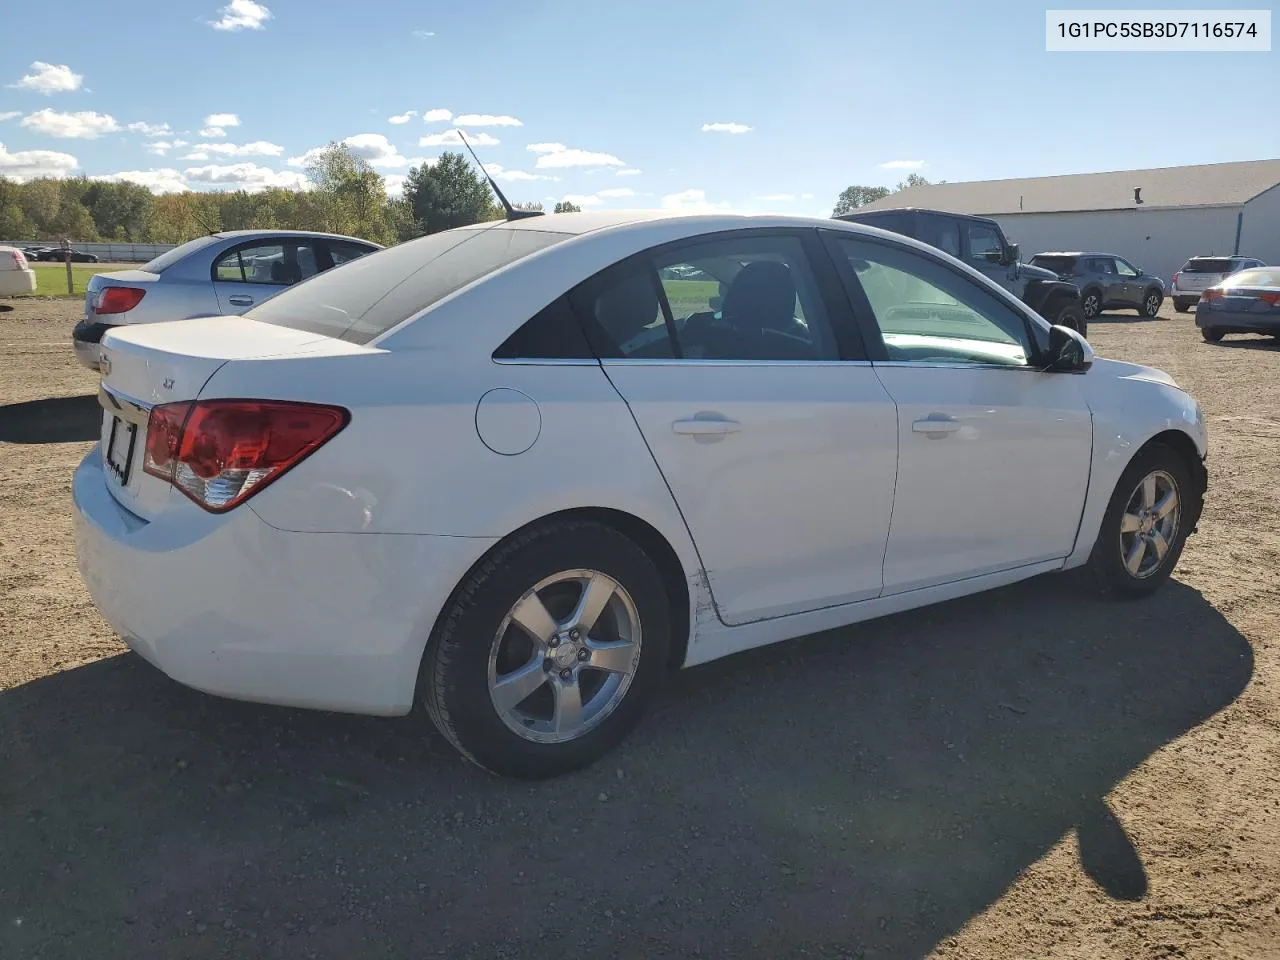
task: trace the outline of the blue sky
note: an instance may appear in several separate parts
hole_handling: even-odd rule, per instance
[[[393,190],[410,163],[438,156],[454,123],[467,131],[513,201],[570,198],[595,207],[660,206],[827,214],[838,192],[851,183],[892,186],[913,169],[930,179],[971,180],[1265,158],[1280,156],[1280,126],[1259,123],[1254,108],[1280,89],[1280,53],[1045,53],[1043,4],[794,0],[788,3],[652,0],[637,4],[535,0],[480,0],[450,5],[394,0],[363,4],[342,0],[157,0],[61,0],[56,9],[31,2],[6,4],[0,68],[0,174],[22,178],[46,172],[128,177],[158,189],[212,189],[298,183],[307,150],[345,137],[386,175]]]

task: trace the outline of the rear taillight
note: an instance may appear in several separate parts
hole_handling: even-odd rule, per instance
[[[115,314],[127,312],[135,307],[147,292],[140,288],[111,286],[105,288],[97,295],[94,311],[99,314]]]
[[[24,256],[21,251],[13,251],[11,255],[16,269],[25,269],[26,264]]]
[[[1172,278],[1172,283],[1175,287],[1177,285],[1180,275],[1180,271],[1174,274]]]
[[[338,433],[349,421],[349,412],[339,407],[284,401],[258,400],[209,400],[159,405],[151,409],[144,461],[144,471],[167,481],[207,511],[225,513],[279,477]]]
[[[1224,298],[1226,294],[1224,290],[1216,288],[1211,288],[1202,292],[1201,297],[1201,301],[1212,301]]]

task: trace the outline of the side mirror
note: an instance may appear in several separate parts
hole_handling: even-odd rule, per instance
[[[1013,243],[1006,243],[1003,255],[1003,263],[1007,265],[1019,262],[1020,256],[1020,245]]]
[[[1050,329],[1049,346],[1044,356],[1045,363],[1043,369],[1048,372],[1081,373],[1089,369],[1093,361],[1093,351],[1083,336],[1077,331],[1071,328],[1054,324]]]

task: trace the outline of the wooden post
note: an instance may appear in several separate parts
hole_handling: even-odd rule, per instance
[[[68,294],[74,294],[73,274],[70,255],[71,247],[68,239],[63,238],[60,244],[66,268],[67,290]]]

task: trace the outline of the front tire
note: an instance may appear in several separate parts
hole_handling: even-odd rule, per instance
[[[1156,318],[1163,300],[1163,296],[1157,289],[1153,288],[1147,291],[1144,295],[1143,303],[1138,312],[1143,316],[1149,319]]]
[[[1201,328],[1202,337],[1205,342],[1214,343],[1221,341],[1224,335],[1223,331],[1216,327],[1211,326]]]
[[[558,775],[593,763],[615,746],[634,726],[663,675],[668,659],[671,624],[669,598],[656,565],[640,547],[615,529],[593,521],[566,519],[539,523],[505,541],[471,571],[451,597],[428,643],[418,681],[419,696],[436,727],[467,759],[496,774],[531,780]]]
[[[1088,290],[1082,295],[1081,304],[1083,315],[1087,321],[1092,320],[1100,314],[1102,307],[1101,293],[1096,290]]]
[[[1195,488],[1189,467],[1182,454],[1158,442],[1149,446],[1139,453],[1122,474],[1106,510],[1086,568],[1096,588],[1101,594],[1132,598],[1150,595],[1170,576],[1180,557],[1187,536],[1198,520],[1201,491]]]

